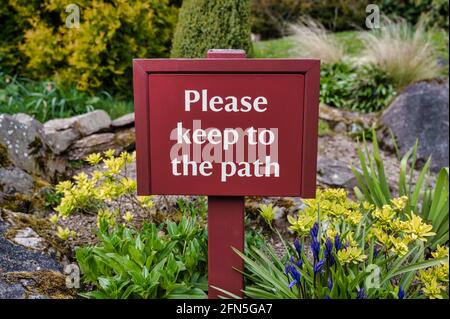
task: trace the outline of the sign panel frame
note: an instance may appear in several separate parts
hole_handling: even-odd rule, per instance
[[[137,182],[139,195],[170,195],[166,193],[157,193],[151,182],[151,158],[150,131],[150,94],[156,94],[149,92],[149,83],[150,75],[157,74],[258,74],[262,75],[267,74],[300,74],[304,76],[303,117],[303,123],[299,123],[302,128],[302,150],[292,150],[301,152],[301,182],[298,186],[298,192],[284,195],[314,198],[316,189],[317,144],[319,92],[320,88],[320,61],[313,59],[257,59],[235,58],[231,59],[225,57],[209,59],[133,59],[136,139],[137,161]],[[236,195],[230,190],[229,194],[214,194],[212,195],[227,196]],[[188,188],[184,194],[190,194]],[[250,189],[248,195],[254,195]],[[263,194],[267,197],[272,194]],[[210,195],[206,191],[204,195]]]

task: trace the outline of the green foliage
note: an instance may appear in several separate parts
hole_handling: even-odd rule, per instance
[[[288,31],[289,23],[296,23],[301,16],[303,7],[302,4],[303,1],[293,0],[251,0],[252,7],[252,32],[260,35],[263,39],[278,38],[284,36]]]
[[[293,247],[282,240],[286,248],[286,255],[280,258],[268,244],[265,248],[250,247],[245,254],[235,250],[245,261],[245,276],[252,283],[245,288],[244,292],[247,297],[269,299],[344,299],[386,298],[390,299],[407,298],[448,298],[448,248],[439,247],[428,260],[425,256],[424,242],[430,235],[431,227],[415,216],[412,220],[403,212],[403,205],[407,203],[402,199],[397,199],[393,205],[387,205],[381,209],[367,203],[359,203],[348,200],[345,190],[318,190],[316,200],[306,200],[307,208],[298,214],[298,219],[290,218],[291,229],[299,235]],[[232,296],[223,291],[224,296]]]
[[[366,66],[355,67],[345,63],[339,63],[335,64],[328,64],[322,65],[321,74],[321,92],[320,101],[328,105],[336,107],[366,112],[373,112],[381,110],[388,104],[395,94],[395,91],[391,80],[382,72],[375,68]]]
[[[206,298],[207,284],[206,274],[207,270],[207,235],[200,219],[187,216],[183,216],[179,223],[171,222],[163,223],[158,227],[153,224],[144,224],[141,230],[121,225],[111,228],[107,220],[100,220],[98,238],[100,242],[97,246],[78,248],[76,252],[76,258],[82,272],[84,281],[94,286],[94,290],[83,294],[84,297],[99,299],[111,298],[115,299],[158,298]]]
[[[55,188],[55,193],[60,195],[60,201],[57,207],[54,209],[57,214],[53,215],[50,219],[53,224],[58,224],[59,219],[64,219],[75,213],[97,214],[99,224],[101,220],[109,220],[111,226],[116,225],[118,216],[124,220],[129,221],[133,220],[133,215],[129,210],[130,204],[134,211],[140,210],[149,215],[153,204],[150,196],[136,196],[136,180],[128,177],[127,172],[128,166],[135,161],[135,153],[131,154],[125,152],[121,153],[119,157],[114,157],[115,150],[108,150],[102,154],[96,153],[89,155],[86,160],[92,165],[103,164],[103,170],[95,170],[88,175],[84,172],[79,173],[73,177],[73,181],[68,180],[60,182]],[[57,226],[57,236],[64,240],[75,234],[71,233],[70,229]],[[114,203],[115,209],[111,210],[109,204]]]
[[[328,30],[337,31],[353,29],[356,27],[364,27],[366,15],[365,8],[369,2],[357,0],[331,0],[325,1],[305,0],[252,0],[252,31],[257,34],[261,35],[263,39],[276,38],[285,35],[289,32],[288,28],[289,24],[298,22],[299,18],[308,16],[313,18],[325,26]]]
[[[449,2],[445,0],[384,0],[379,3],[381,11],[387,15],[393,17],[402,17],[412,24],[416,24],[420,19],[425,20],[426,24],[432,27],[436,27],[449,30]]]
[[[81,11],[80,28],[66,28],[65,21],[68,15],[65,11],[66,6],[73,2],[68,0],[51,0],[37,1],[7,0],[7,17],[5,31],[12,30],[12,35],[1,39],[6,42],[6,53],[1,54],[7,66],[11,65],[10,61],[24,56],[13,65],[27,65],[22,68],[23,75],[38,79],[47,79],[54,76],[65,85],[75,85],[79,90],[92,92],[104,89],[125,96],[131,96],[132,59],[138,57],[168,57],[178,9],[170,4],[168,0],[125,1],[85,0],[76,2]]]
[[[33,116],[38,120],[42,122],[55,118],[59,118],[68,117],[84,113],[89,112],[95,109],[102,109],[106,111],[114,118],[133,111],[133,106],[131,102],[114,99],[109,93],[103,91],[96,95],[92,95],[79,91],[74,88],[66,89],[57,84],[53,81],[41,81],[37,82],[24,78],[13,77],[5,74],[0,71],[0,113],[6,113],[10,114],[19,113],[25,113]]]
[[[405,208],[405,213],[409,214],[416,213],[424,219],[432,223],[436,235],[429,239],[428,244],[431,249],[435,248],[440,244],[445,244],[449,239],[449,175],[448,168],[443,168],[438,175],[434,187],[431,181],[431,177],[429,168],[431,163],[431,157],[425,164],[416,180],[414,180],[414,173],[416,166],[418,141],[412,149],[403,156],[400,161],[400,175],[398,183],[399,195],[404,196],[408,199]],[[352,169],[357,179],[359,187],[355,188],[356,195],[362,200],[366,200],[380,208],[387,204],[392,203],[393,197],[391,193],[387,179],[383,162],[380,156],[378,143],[375,137],[373,140],[372,151],[370,151],[364,138],[362,145],[358,144],[358,151],[362,173],[355,168]],[[374,130],[371,136],[376,136]]]
[[[249,0],[236,1],[232,0],[185,0],[180,11],[178,23],[174,37],[171,56],[177,58],[204,58],[208,49],[242,49],[251,55],[250,24],[250,4]]]

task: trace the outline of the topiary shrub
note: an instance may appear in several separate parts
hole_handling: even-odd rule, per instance
[[[25,57],[23,71],[23,75],[36,79],[47,79],[54,76],[61,83],[76,87],[82,91],[94,92],[102,89],[112,93],[119,93],[123,95],[131,95],[132,59],[139,57],[167,57],[170,52],[171,42],[178,12],[177,3],[166,0],[125,1],[113,0],[89,0],[77,1],[80,11],[80,28],[67,28],[65,22],[69,14],[65,10],[72,0],[44,0],[40,1],[4,0],[8,3],[9,13],[15,16],[5,27],[13,30],[14,21],[24,21],[18,36],[19,41],[10,41],[11,45],[15,46],[14,50]]]
[[[178,23],[175,34],[171,53],[172,57],[195,58],[204,57],[208,49],[243,49],[250,53],[251,47],[250,0],[244,0],[239,1],[231,0],[185,0],[179,14]]]

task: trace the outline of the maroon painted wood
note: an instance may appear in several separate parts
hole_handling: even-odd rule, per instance
[[[306,198],[314,197],[316,182],[316,167],[318,111],[320,64],[319,60],[275,59],[245,59],[242,53],[235,59],[231,59],[225,52],[219,51],[219,58],[201,59],[138,59],[134,60],[137,159],[138,191],[139,195],[152,194],[237,196],[253,195],[260,196],[298,196]],[[203,123],[222,129],[226,127],[247,127],[251,125],[258,127],[278,127],[280,131],[280,166],[283,170],[279,179],[267,178],[258,180],[250,178],[232,178],[226,185],[217,180],[217,177],[190,176],[179,178],[171,176],[168,155],[171,140],[166,138],[178,120],[187,121],[200,118]],[[222,114],[204,114],[200,112],[183,112],[180,108],[183,90],[189,85],[199,89],[206,86],[217,95],[226,94],[267,94],[274,107],[270,112],[256,116],[250,113]]]
[[[215,299],[224,294],[213,288],[218,287],[234,294],[243,298],[244,279],[241,273],[245,267],[242,259],[232,251],[231,246],[242,252],[244,251],[245,230],[244,217],[244,197],[233,197],[229,196],[225,197],[209,196],[208,201],[208,284],[209,287],[208,294],[208,299]],[[209,50],[207,56],[211,59],[226,58],[231,59],[246,58],[246,53],[242,50]]]
[[[138,194],[143,195],[159,194],[164,195],[171,194],[208,195],[208,235],[209,298],[216,298],[223,294],[211,287],[217,287],[242,297],[243,278],[239,271],[243,270],[243,262],[230,247],[244,251],[244,195],[277,196],[300,196],[306,198],[315,197],[316,181],[317,139],[320,66],[319,60],[273,59],[247,59],[244,50],[210,50],[206,59],[134,59],[134,92],[135,100]],[[207,126],[220,128],[254,126],[268,128],[276,126],[280,129],[280,164],[287,173],[278,181],[267,177],[262,181],[250,179],[231,179],[223,184],[206,177],[173,178],[167,168],[167,152],[170,146],[167,137],[170,133],[169,129],[174,126],[173,117],[187,121],[201,118]],[[207,87],[218,95],[225,94],[243,95],[248,94],[265,94],[276,107],[275,111],[248,116],[244,114],[208,115],[197,112],[187,115],[177,109],[182,99],[180,92],[187,86],[196,89]]]
[[[243,261],[239,256],[232,251],[231,246],[242,252],[244,251],[244,197],[210,196],[208,198],[208,278],[209,290],[208,295],[209,299],[215,299],[226,295],[212,288],[217,287],[242,297],[242,290],[244,286],[243,275],[238,271],[242,271],[244,266]]]

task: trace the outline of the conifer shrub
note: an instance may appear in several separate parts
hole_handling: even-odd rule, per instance
[[[186,0],[181,8],[175,33],[171,56],[179,58],[199,58],[204,57],[208,49],[243,49],[250,53],[251,49],[251,45],[250,0],[244,0],[239,1],[231,0]]]

